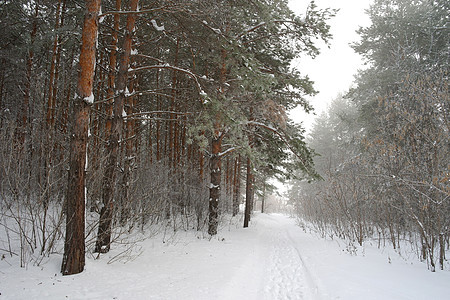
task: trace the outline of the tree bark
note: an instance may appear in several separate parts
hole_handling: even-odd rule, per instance
[[[169,142],[168,150],[169,160],[169,167],[174,169],[171,171],[176,171],[177,144],[177,122],[175,121],[177,117],[175,113],[169,113],[169,137],[168,135]],[[174,70],[172,76],[171,96],[170,111],[173,112],[175,111],[176,101],[177,92],[176,92],[178,80],[177,75],[178,71]],[[174,66],[177,67],[178,65],[179,46],[180,42],[178,37],[176,44],[174,63]]]
[[[92,91],[95,66],[96,45],[98,30],[98,17],[101,0],[85,0],[86,9],[83,27],[81,49],[79,62],[80,66],[80,71],[78,81],[77,95],[74,101],[73,126],[73,132],[70,143],[70,153],[67,196],[65,208],[66,210],[66,229],[64,249],[61,271],[63,275],[77,274],[83,271],[85,263],[85,194],[86,190],[85,181],[86,153],[88,138],[89,117],[90,113]]]
[[[253,176],[251,162],[250,158],[247,158],[247,168],[246,189],[246,200],[245,204],[244,223],[244,228],[248,227],[250,221],[253,199]]]
[[[264,179],[263,185],[263,189],[261,205],[261,213],[264,213],[265,211],[265,206],[266,190],[266,179],[264,176],[263,181]]]
[[[136,151],[135,126],[136,122],[132,119],[128,119],[130,120],[125,120],[125,157],[123,165],[123,170],[121,198],[120,224],[123,226],[125,225],[130,215],[130,208],[131,204],[129,186],[130,188],[130,182],[132,178],[132,167],[135,163]],[[126,102],[125,109],[127,116],[131,115],[134,111],[136,95],[127,97]],[[128,88],[129,92],[132,94],[135,89],[136,77],[133,77],[130,81]]]
[[[120,17],[119,13],[114,15],[113,28],[111,38],[110,52],[109,59],[108,87],[107,92],[107,98],[109,99],[106,103],[106,113],[107,117],[105,130],[106,134],[105,139],[108,140],[110,136],[111,132],[111,125],[113,113],[113,104],[115,81],[116,74],[117,56],[117,52],[118,36],[120,21]],[[116,11],[120,11],[121,7],[121,0],[116,0],[115,5]]]
[[[210,183],[209,210],[208,233],[211,235],[216,235],[218,226],[218,214],[221,180],[221,154],[223,134],[222,132],[222,119],[221,112],[217,110],[214,124],[213,135],[211,146],[210,169]],[[221,57],[222,61],[220,67],[220,84],[218,92],[219,99],[224,95],[224,89],[226,77],[226,59],[227,53],[224,48],[221,53]]]
[[[56,91],[57,69],[57,60],[58,54],[60,50],[58,41],[60,36],[56,33],[60,27],[61,13],[62,0],[58,0],[55,22],[55,32],[56,34],[54,38],[50,70],[50,75],[48,91],[47,113],[46,117],[47,125],[48,130],[52,130],[55,122],[56,98],[56,94],[55,96]]]
[[[233,216],[236,216],[239,212],[239,206],[240,182],[241,164],[241,160],[240,155],[237,156],[235,160],[234,178],[233,195]]]
[[[106,253],[110,250],[112,221],[114,209],[114,204],[113,199],[115,190],[114,187],[117,175],[117,171],[116,167],[118,160],[119,146],[119,142],[123,135],[123,114],[128,73],[128,69],[130,64],[130,60],[132,44],[132,38],[134,30],[136,17],[135,14],[128,14],[127,18],[126,31],[123,46],[123,55],[120,64],[116,87],[117,93],[114,102],[112,125],[112,130],[107,149],[107,164],[103,180],[103,189],[102,196],[103,206],[100,212],[100,217],[96,245],[94,251],[100,253]],[[138,0],[132,0],[130,6],[131,11],[137,11]]]
[[[32,72],[34,55],[34,51],[33,49],[35,38],[37,31],[37,20],[39,12],[39,5],[36,1],[34,16],[32,22],[32,28],[30,37],[31,41],[31,46],[28,52],[26,73],[23,102],[20,108],[17,120],[18,128],[17,127],[18,139],[19,151],[22,152],[28,125],[29,106],[31,95],[31,90]],[[1,98],[3,93],[0,91],[0,112],[1,110]],[[1,90],[3,89],[3,75],[2,77]]]
[[[208,233],[211,235],[216,235],[218,226],[218,207],[220,195],[221,173],[221,157],[220,159],[221,144],[222,138],[217,130],[212,140],[212,151],[210,161],[210,167],[211,181],[209,189],[210,193],[209,200],[209,212]]]

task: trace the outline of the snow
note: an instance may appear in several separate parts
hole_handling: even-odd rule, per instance
[[[210,183],[209,188],[210,189],[215,189],[221,187],[219,185],[215,185],[212,183]]]
[[[89,104],[93,104],[94,102],[94,96],[92,92],[91,92],[90,96],[84,98],[84,101]]]
[[[349,252],[339,241],[325,240],[303,231],[296,225],[295,220],[283,215],[254,214],[250,228],[244,229],[233,220],[223,222],[218,235],[209,240],[207,233],[191,231],[150,238],[133,245],[135,251],[124,256],[117,255],[125,249],[113,244],[113,250],[97,259],[88,254],[85,271],[79,275],[60,276],[61,255],[53,254],[39,267],[28,264],[27,268],[17,268],[17,258],[5,254],[0,261],[0,299],[188,299],[268,299],[450,299],[450,271],[429,272],[424,264],[408,258],[400,257],[394,252],[388,249],[381,250],[369,244]]]
[[[99,24],[103,23],[104,19],[104,16],[102,16],[102,10],[101,5],[99,11],[98,15],[100,16],[99,20]]]
[[[156,20],[153,19],[150,21],[155,29],[155,30],[159,31],[163,31],[165,30],[164,25],[159,26],[156,21]]]

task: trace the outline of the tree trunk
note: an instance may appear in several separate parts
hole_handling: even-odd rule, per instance
[[[266,190],[266,178],[263,178],[264,182],[263,183],[263,187],[261,206],[261,213],[264,213],[265,207]]]
[[[169,124],[168,141],[169,145],[168,148],[169,154],[168,152],[169,158],[169,167],[174,169],[171,171],[176,171],[177,143],[176,138],[177,140],[177,122],[175,121],[177,117],[175,113],[169,113]],[[178,80],[177,75],[178,72],[175,70],[173,70],[172,78],[171,95],[170,111],[173,112],[175,111],[176,101],[177,92],[176,92]],[[175,52],[174,65],[176,67],[178,66],[179,44],[180,44],[179,39],[177,39]]]
[[[100,212],[100,217],[96,244],[94,252],[103,253],[109,252],[111,240],[111,230],[114,207],[113,199],[115,190],[114,187],[116,179],[116,167],[118,160],[119,146],[119,142],[123,134],[123,113],[128,72],[130,61],[132,42],[132,36],[134,31],[136,15],[132,14],[128,14],[127,18],[126,31],[123,47],[123,54],[119,69],[116,87],[117,91],[117,96],[114,101],[112,125],[112,130],[107,149],[107,164],[103,180],[103,189],[102,196],[103,206]],[[137,11],[138,0],[132,0],[130,6],[131,11]]]
[[[17,122],[18,126],[17,130],[18,136],[18,141],[19,151],[22,152],[28,125],[29,106],[31,94],[32,69],[33,65],[34,53],[33,49],[35,37],[37,32],[37,20],[39,12],[39,6],[36,1],[34,15],[32,23],[32,28],[30,37],[31,39],[31,46],[28,52],[26,74],[23,101],[18,114]],[[0,112],[1,110],[1,102],[2,92],[0,92]],[[1,90],[3,89],[3,75],[2,77]]]
[[[162,156],[161,151],[162,153],[161,144],[162,144],[161,139],[161,122],[159,117],[158,115],[156,122],[156,160],[159,162],[162,158]],[[159,90],[160,88],[159,80],[160,76],[159,75],[160,71],[158,68],[156,71],[156,90]],[[161,100],[159,95],[157,95],[156,98],[157,106],[157,110],[160,111],[161,109]]]
[[[109,60],[108,85],[107,94],[106,111],[106,115],[107,117],[105,129],[106,134],[105,139],[108,140],[110,136],[112,124],[111,126],[113,111],[113,103],[115,82],[117,59],[117,52],[118,36],[120,21],[120,15],[115,13],[114,17],[112,34],[111,35],[111,40]],[[116,0],[115,5],[115,10],[120,12],[121,6],[121,0]]]
[[[221,160],[220,156],[221,146],[221,137],[217,131],[212,140],[212,151],[210,161],[210,171],[211,181],[209,189],[210,193],[209,202],[209,212],[208,233],[211,235],[216,235],[218,226],[218,207],[220,195],[221,173]]]
[[[251,162],[250,158],[247,158],[247,168],[246,189],[246,200],[245,204],[244,223],[244,228],[248,227],[250,220],[252,208],[253,198],[253,176]]]
[[[127,119],[129,120],[125,120],[125,157],[123,165],[122,190],[122,195],[121,200],[120,223],[123,227],[125,225],[130,215],[130,192],[129,190],[130,186],[130,182],[132,178],[132,168],[136,161],[136,149],[135,126],[136,122],[132,119]],[[132,95],[132,96],[127,97],[126,101],[125,110],[128,117],[133,113],[134,113],[135,101],[136,96]],[[130,82],[128,89],[131,94],[133,94],[135,87],[136,78],[134,77]]]
[[[217,234],[218,222],[218,213],[220,193],[221,177],[221,155],[220,157],[223,136],[221,131],[222,123],[221,111],[217,111],[215,119],[213,136],[211,144],[210,171],[210,184],[209,211],[208,232],[211,236]],[[221,57],[222,61],[220,65],[220,87],[218,91],[219,100],[224,94],[224,89],[226,77],[226,62],[227,52],[224,48],[221,52]]]
[[[78,82],[77,95],[74,101],[73,126],[70,144],[70,153],[67,196],[65,208],[66,210],[66,230],[63,259],[62,261],[61,272],[65,275],[77,274],[83,271],[85,263],[85,180],[86,155],[90,109],[92,102],[91,95],[92,97],[93,78],[95,67],[95,61],[96,45],[98,30],[98,16],[101,0],[86,0],[86,9],[82,34],[82,41],[79,61],[80,67]]]
[[[240,155],[237,156],[235,160],[234,173],[233,195],[233,216],[236,216],[239,212],[239,202],[240,184],[240,180],[241,160]]]
[[[57,61],[58,53],[60,50],[58,41],[59,37],[57,33],[60,26],[60,22],[61,8],[62,0],[58,0],[55,22],[55,32],[56,34],[54,38],[50,70],[50,75],[48,91],[47,112],[46,119],[49,132],[52,130],[55,122],[56,98],[55,94],[56,90],[55,85],[56,85],[57,67]]]

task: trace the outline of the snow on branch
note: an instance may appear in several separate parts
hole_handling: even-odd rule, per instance
[[[163,64],[145,66],[134,68],[135,69],[131,68],[127,71],[131,73],[132,73],[145,70],[156,69],[168,69],[184,73],[191,77],[195,82],[197,86],[198,92],[199,90],[200,95],[204,96],[206,95],[201,86],[198,80],[198,76],[191,71],[189,70],[167,64],[169,63],[165,63]]]
[[[218,154],[219,157],[222,157],[229,153],[230,153],[236,150],[236,147],[232,147]]]
[[[156,114],[166,114],[177,115],[181,116],[188,115],[192,114],[192,112],[185,112],[167,111],[150,111],[146,112],[139,112],[130,114],[125,118],[129,119],[142,116],[146,116]]]
[[[172,6],[167,5],[156,8],[140,10],[138,11],[109,11],[98,15],[99,18],[104,18],[105,16],[112,15],[116,15],[139,14],[153,13],[154,12],[164,10],[170,8],[172,8]]]
[[[160,31],[164,31],[165,29],[164,25],[162,24],[160,27],[157,23],[155,19],[153,19],[150,21],[153,26],[156,29],[154,30]]]
[[[94,102],[94,96],[92,92],[91,92],[90,96],[84,98],[83,100],[88,104],[93,104]]]
[[[209,29],[215,33],[219,35],[222,35],[222,31],[220,29],[214,28],[207,23],[206,21],[202,21],[202,24]]]

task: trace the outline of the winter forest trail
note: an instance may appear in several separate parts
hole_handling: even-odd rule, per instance
[[[60,256],[52,256],[38,268],[31,264],[24,270],[0,260],[0,300],[9,299],[102,299],[199,300],[219,299],[224,300],[289,300],[302,299],[306,300],[349,299],[447,299],[450,294],[450,271],[430,273],[422,263],[412,263],[387,250],[381,250],[369,245],[359,250],[357,255],[350,255],[343,245],[335,241],[325,240],[305,232],[296,224],[294,219],[281,215],[254,214],[250,228],[244,229],[231,225],[222,227],[217,237],[210,240],[202,237],[196,232],[180,232],[163,242],[161,238],[151,238],[137,244],[136,248],[141,250],[140,255],[133,257],[129,254],[127,264],[119,260],[111,264],[107,264],[121,251],[116,247],[109,253],[102,256],[98,259],[88,258],[85,272],[77,275],[62,277],[59,272]]]
[[[244,264],[232,275],[232,279],[228,284],[228,290],[223,291],[222,295],[218,295],[220,299],[296,299],[321,299],[317,282],[309,271],[300,251],[291,236],[288,230],[292,229],[293,221],[279,215],[259,215],[254,225],[259,227],[257,234],[253,236],[253,241],[247,245],[248,252],[243,254]],[[299,230],[299,228],[293,228]]]

